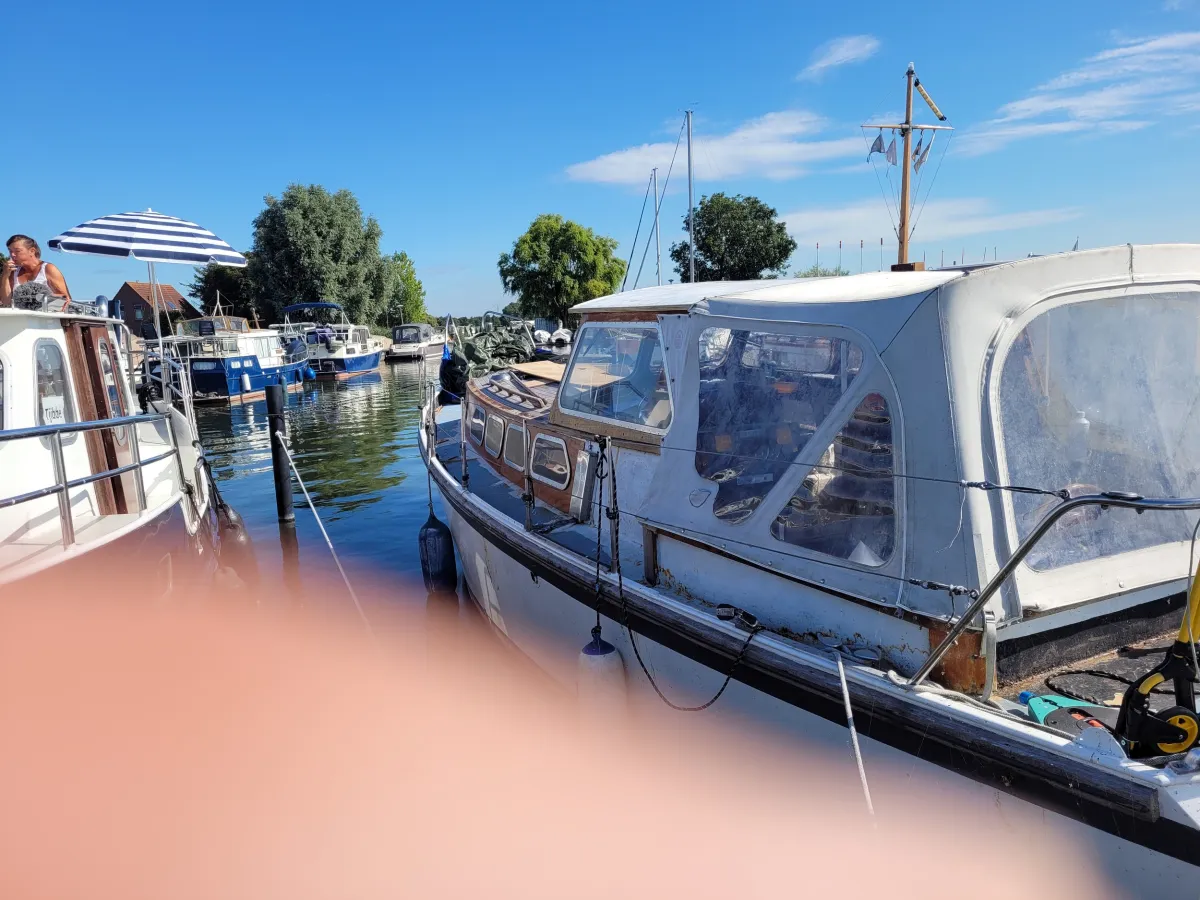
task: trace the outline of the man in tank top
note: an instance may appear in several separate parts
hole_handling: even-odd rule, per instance
[[[61,272],[55,265],[43,262],[39,245],[33,238],[21,234],[11,236],[6,243],[10,259],[3,260],[3,268],[0,272],[0,307],[12,306],[12,293],[18,285],[33,282],[46,284],[53,294],[70,299],[69,289]]]

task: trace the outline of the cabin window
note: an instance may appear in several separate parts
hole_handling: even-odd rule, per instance
[[[566,444],[563,439],[539,433],[533,440],[531,463],[531,478],[560,490],[567,487],[570,477]]]
[[[712,509],[715,518],[736,525],[750,516],[829,415],[862,367],[862,351],[855,343],[839,338],[713,328],[704,329],[699,338],[699,409],[695,464],[698,475],[719,485]]]
[[[614,323],[601,325],[586,325],[580,332],[571,365],[559,392],[559,405],[563,410],[588,418],[613,421],[654,430],[664,430],[670,425],[672,410],[658,329],[652,325]]]
[[[471,437],[478,446],[483,444],[486,421],[486,415],[482,409],[476,405],[472,405],[471,408],[469,428]]]
[[[891,414],[886,399],[878,393],[871,393],[864,398],[772,524],[771,531],[775,538],[796,546],[863,565],[877,567],[886,563],[893,553],[896,534],[893,430]]]
[[[76,421],[70,395],[65,363],[61,348],[51,340],[42,339],[37,341],[35,350],[37,403],[36,415],[38,425],[59,425]]]
[[[1032,319],[1015,338],[1000,370],[998,413],[1009,484],[1051,490],[1067,489],[1073,494],[1113,490],[1160,498],[1197,496],[1200,491],[1200,329],[1196,292],[1130,294],[1057,306]],[[1070,513],[1052,528],[1025,559],[1033,570],[1046,570],[1191,538],[1196,513],[1160,512],[1138,516],[1133,510],[1090,508]],[[1017,538],[1022,540],[1059,499],[1029,494],[1011,494],[1010,498]]]
[[[509,425],[504,447],[504,459],[507,464],[523,472],[525,467],[525,436],[523,428],[518,425]]]
[[[504,438],[504,420],[494,415],[488,415],[484,443],[485,450],[493,457],[499,456]]]
[[[108,404],[111,416],[118,417],[125,415],[124,403],[113,367],[108,341],[100,340],[97,345],[100,368],[108,399]],[[127,431],[125,425],[112,430],[115,440],[122,445],[127,442]]]
[[[396,329],[395,334],[395,339],[397,343],[418,343],[421,339],[421,335],[419,329],[415,327],[405,327]]]

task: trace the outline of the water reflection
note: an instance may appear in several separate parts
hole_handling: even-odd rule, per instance
[[[386,364],[378,371],[344,381],[309,383],[302,392],[289,394],[288,417],[292,451],[300,471],[343,562],[355,562],[375,575],[402,574],[408,582],[421,580],[415,537],[428,512],[426,476],[417,445],[419,404],[423,396],[422,370],[417,363]],[[265,400],[238,405],[197,407],[200,435],[223,493],[246,520],[261,557],[268,557],[264,568],[279,573],[281,554],[275,514]],[[295,492],[299,554],[303,566],[328,563],[328,553],[297,485]],[[430,367],[425,376],[436,380],[436,368]]]

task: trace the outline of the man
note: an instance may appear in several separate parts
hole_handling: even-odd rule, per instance
[[[0,307],[12,306],[12,293],[19,285],[32,282],[46,284],[54,295],[70,298],[69,289],[61,272],[55,265],[41,261],[40,247],[34,239],[25,235],[18,234],[10,237],[6,243],[9,255],[3,262],[3,267],[0,271]]]

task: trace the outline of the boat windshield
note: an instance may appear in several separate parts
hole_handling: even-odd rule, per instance
[[[1196,292],[1130,294],[1057,306],[1031,320],[1018,335],[1003,362],[999,382],[999,422],[1009,483],[1051,490],[1067,489],[1073,492],[1128,491],[1154,497],[1193,497],[1200,493],[1200,329]],[[1138,516],[1134,511],[1092,508],[1084,515],[1064,518],[1026,558],[1033,570],[1045,570],[1168,543],[1189,540],[1197,517],[1185,512]],[[1011,498],[1017,536],[1024,538],[1058,498],[1016,493]]]
[[[558,395],[561,409],[588,417],[615,421],[655,429],[666,429],[670,423],[672,412],[658,330],[654,325],[607,324],[585,326],[582,330],[571,365]]]
[[[394,341],[398,343],[417,343],[421,341],[421,331],[419,326],[401,326],[394,329],[393,334]]]

